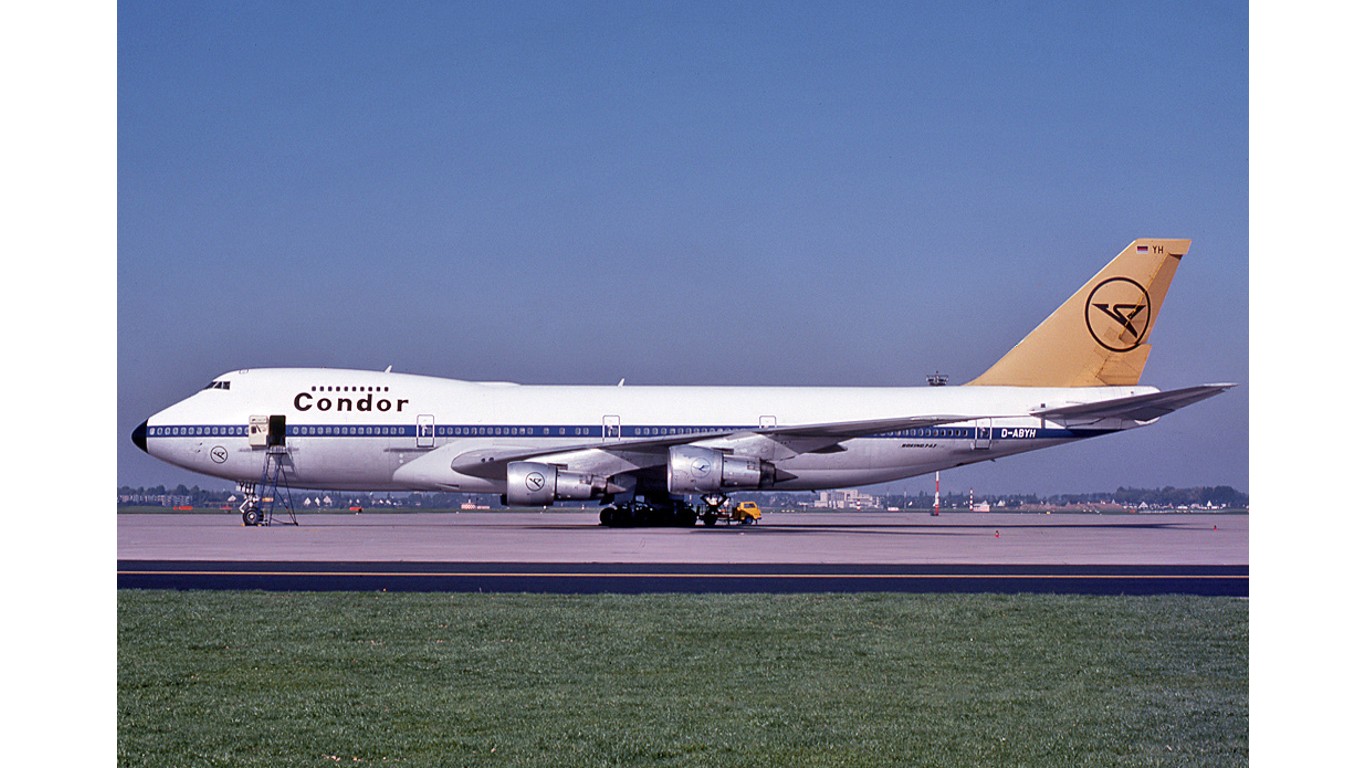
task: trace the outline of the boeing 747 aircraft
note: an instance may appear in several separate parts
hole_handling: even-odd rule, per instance
[[[263,521],[259,502],[271,473],[282,473],[291,487],[380,491],[444,491],[500,494],[509,506],[547,506],[559,500],[600,500],[603,525],[695,524],[699,513],[686,499],[704,496],[703,521],[711,523],[726,492],[742,490],[819,490],[886,482],[1153,424],[1159,417],[1228,390],[1233,384],[1209,384],[1163,392],[1137,383],[1150,351],[1148,337],[1189,240],[1136,239],[985,373],[965,385],[894,388],[661,386],[551,386],[463,381],[389,372],[316,368],[246,369],[222,374],[197,393],[148,418],[131,436],[137,447],[162,460],[204,474],[236,481],[247,497],[241,512],[249,525]]]

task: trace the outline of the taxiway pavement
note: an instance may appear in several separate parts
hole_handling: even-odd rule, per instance
[[[296,525],[243,527],[237,514],[120,515],[118,525],[119,584],[128,587],[201,588],[389,589],[536,591],[1036,591],[1143,594],[1176,592],[1247,595],[1249,526],[1247,515],[1197,514],[1128,515],[948,513],[935,517],[922,512],[768,513],[758,526],[607,529],[596,524],[596,512],[491,512],[468,513],[304,514]]]
[[[883,512],[767,513],[758,525],[679,528],[606,528],[598,525],[596,512],[519,512],[300,514],[298,524],[244,527],[237,514],[123,514],[118,519],[118,559],[273,561],[628,563],[981,564],[1248,565],[1248,515],[1192,514],[1122,515],[970,513],[889,513]]]

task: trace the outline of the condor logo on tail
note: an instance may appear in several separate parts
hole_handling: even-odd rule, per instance
[[[1146,336],[1151,316],[1148,310],[1151,304],[1147,291],[1137,281],[1124,277],[1115,277],[1100,283],[1091,293],[1086,303],[1086,320],[1088,329],[1097,343],[1109,350],[1116,352],[1128,352],[1138,347]]]

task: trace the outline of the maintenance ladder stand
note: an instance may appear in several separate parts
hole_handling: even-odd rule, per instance
[[[283,444],[272,444],[267,446],[261,477],[257,483],[239,482],[239,491],[246,496],[241,508],[244,525],[256,526],[276,524],[277,505],[289,520],[282,520],[278,523],[298,526],[287,477],[288,451]]]

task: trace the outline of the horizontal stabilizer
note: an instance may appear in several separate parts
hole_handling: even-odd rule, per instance
[[[1031,415],[1050,420],[1063,421],[1118,419],[1141,421],[1150,421],[1233,388],[1236,384],[1220,383],[1192,387],[1084,404],[1044,409],[1033,411]]]

